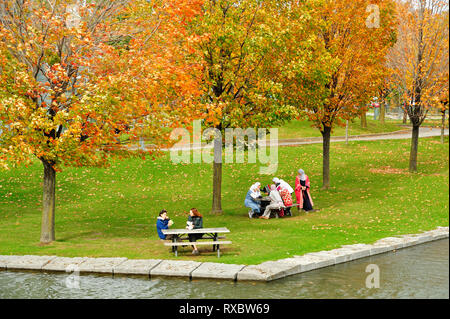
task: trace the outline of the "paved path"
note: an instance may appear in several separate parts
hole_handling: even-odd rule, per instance
[[[350,141],[371,141],[380,140],[403,139],[411,139],[411,129],[407,129],[399,131],[389,133],[373,134],[363,135],[349,136],[348,139]],[[322,136],[317,138],[312,138],[285,140],[279,140],[278,146],[288,146],[305,144],[322,143]],[[419,137],[421,138],[439,136],[441,135],[441,128],[436,128],[424,127],[419,130]],[[340,142],[345,141],[345,136],[339,136],[335,137],[331,137],[331,142]],[[444,133],[445,135],[449,135],[449,130],[445,128]]]
[[[387,118],[397,120],[402,120],[403,118],[403,110],[400,112],[390,112],[385,114],[385,118]],[[441,115],[437,115],[427,114],[426,120],[439,120],[441,119]],[[371,117],[373,120],[374,113],[372,112],[367,112],[366,115],[367,116]],[[446,117],[447,118],[448,116],[448,112],[447,110]],[[409,119],[407,116],[407,120],[409,123]],[[379,114],[378,117],[379,119]]]

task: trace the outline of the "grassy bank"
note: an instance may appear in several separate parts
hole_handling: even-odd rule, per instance
[[[204,261],[253,264],[319,250],[336,248],[343,244],[370,243],[380,238],[398,234],[414,233],[448,225],[449,213],[449,144],[446,136],[446,144],[439,144],[439,138],[421,139],[419,145],[418,174],[408,174],[409,140],[367,142],[333,143],[331,149],[331,189],[324,192],[321,188],[321,144],[280,148],[277,175],[293,185],[297,168],[304,168],[311,180],[313,201],[320,212],[304,215],[296,214],[291,218],[264,220],[249,220],[243,201],[249,186],[256,180],[267,185],[273,176],[259,175],[259,164],[225,164],[223,168],[223,215],[213,216],[207,212],[211,206],[212,170],[211,164],[173,164],[166,158],[145,161],[138,159],[114,161],[109,169],[83,168],[68,168],[57,175],[56,242],[45,246],[39,245],[42,196],[41,190],[42,168],[37,161],[32,167],[0,172],[0,254],[29,254],[71,256],[122,256],[130,258],[153,258],[176,259],[169,249],[163,246],[156,235],[155,222],[158,210],[166,208],[175,223],[174,228],[184,228],[186,224],[186,211],[195,206],[205,215],[204,227],[228,227],[232,232],[226,236],[234,243],[224,248],[220,259],[207,247],[202,247],[200,256],[192,256],[186,247],[177,258]]]

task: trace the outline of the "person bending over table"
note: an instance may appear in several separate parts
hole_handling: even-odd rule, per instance
[[[203,220],[202,216],[198,211],[196,208],[192,208],[189,213],[189,215],[186,228],[190,230],[203,228]],[[200,238],[204,235],[202,234],[188,234],[190,243],[191,242],[197,242],[195,241]],[[199,252],[196,245],[193,245],[193,249],[192,254],[197,255],[199,254]]]

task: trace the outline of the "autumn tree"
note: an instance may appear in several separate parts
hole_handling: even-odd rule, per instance
[[[379,120],[382,125],[386,124],[385,123],[386,110],[387,102],[388,98],[391,94],[395,88],[395,82],[392,81],[391,76],[387,70],[386,75],[386,76],[382,81],[379,88],[378,89],[378,95],[380,102],[380,113]]]
[[[279,1],[271,0],[205,0],[202,9],[203,14],[196,18],[191,25],[191,34],[202,37],[196,46],[204,68],[203,97],[203,122],[205,127],[214,129],[223,134],[227,128],[267,128],[280,122],[291,114],[292,108],[282,103],[280,96],[281,88],[270,68],[277,60],[279,54],[285,44],[285,39],[288,34]],[[218,213],[222,211],[221,201],[222,169],[222,141],[218,136],[214,141],[213,186],[212,213]]]
[[[447,75],[442,78],[443,82],[444,80],[443,89],[440,95],[436,97],[438,100],[436,104],[437,104],[438,110],[441,115],[441,142],[443,145],[444,141],[445,126],[446,113],[449,109],[449,80],[448,69],[447,71]]]
[[[22,0],[18,1],[5,0],[0,5],[0,121],[3,131],[0,137],[0,166],[7,168],[32,161],[33,156],[41,161],[44,169],[43,184],[43,209],[40,241],[46,244],[55,240],[55,195],[56,173],[66,166],[107,166],[109,156],[114,153],[121,154],[128,152],[117,145],[117,140],[124,131],[134,138],[144,135],[151,137],[154,148],[148,152],[153,152],[166,143],[168,137],[162,127],[169,127],[181,117],[182,109],[190,105],[189,98],[194,86],[191,81],[193,71],[184,63],[185,59],[180,57],[189,51],[186,41],[180,40],[184,26],[194,14],[195,7],[191,7],[192,1],[99,0],[91,1]]]
[[[312,13],[315,20],[319,21],[320,29],[314,30],[316,34],[315,49],[308,65],[304,68],[299,68],[294,76],[288,79],[284,86],[284,90],[290,97],[291,103],[297,107],[300,115],[308,118],[321,133],[323,138],[323,189],[330,187],[330,141],[332,129],[336,125],[342,125],[347,121],[360,114],[360,105],[366,105],[376,93],[386,73],[384,65],[386,52],[395,40],[394,17],[394,6],[390,0],[372,1],[325,0],[317,2]]]
[[[419,129],[431,108],[435,107],[443,91],[448,89],[448,30],[449,24],[448,1],[436,0],[411,0],[404,2],[397,2],[397,9],[399,17],[398,40],[396,44],[389,53],[389,65],[393,72],[396,84],[404,93],[404,107],[412,124],[412,134],[409,167],[409,172],[417,172],[417,162],[419,135]]]
[[[444,143],[445,122],[445,115],[446,113],[449,109],[449,105],[448,94],[445,98],[440,101],[441,103],[441,111],[440,109],[441,115],[441,143]]]

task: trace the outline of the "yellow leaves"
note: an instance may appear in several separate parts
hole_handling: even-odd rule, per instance
[[[392,79],[399,88],[405,91],[406,88],[413,88],[409,93],[405,92],[405,100],[416,100],[420,99],[422,101],[421,108],[429,105],[435,104],[434,97],[439,95],[442,90],[448,90],[448,19],[441,19],[445,13],[448,17],[448,12],[442,11],[442,4],[448,5],[447,1],[437,1],[420,3],[421,9],[415,10],[410,10],[413,4],[409,1],[398,5],[397,10],[399,17],[399,29],[397,37],[397,42],[389,53],[388,58],[389,65],[392,70],[394,75]],[[421,92],[422,97],[416,96],[414,92]],[[420,55],[421,59],[417,60]]]

